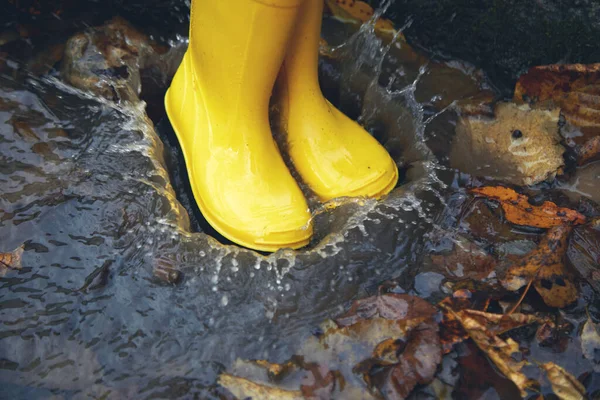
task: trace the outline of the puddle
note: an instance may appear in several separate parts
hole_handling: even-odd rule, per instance
[[[316,236],[310,246],[299,251],[281,250],[269,256],[222,242],[203,221],[186,186],[182,158],[158,104],[145,97],[154,122],[147,117],[143,103],[111,102],[65,84],[55,68],[41,78],[20,71],[22,64],[9,57],[0,69],[0,252],[10,251],[24,244],[23,269],[0,278],[0,376],[5,394],[12,398],[83,397],[126,398],[130,397],[219,398],[216,377],[237,359],[269,359],[272,363],[287,360],[324,320],[342,312],[351,300],[375,293],[380,282],[398,278],[402,290],[436,298],[442,294],[443,276],[434,272],[418,272],[427,251],[451,244],[465,196],[458,188],[462,178],[444,164],[446,146],[431,145],[453,129],[453,102],[473,95],[485,85],[482,74],[464,64],[431,63],[423,56],[412,57],[399,39],[385,43],[366,24],[357,32],[334,20],[326,19],[323,34],[330,47],[320,62],[320,75],[327,98],[362,123],[388,148],[403,172],[402,184],[382,201],[366,200],[343,201],[333,211],[313,203]]]

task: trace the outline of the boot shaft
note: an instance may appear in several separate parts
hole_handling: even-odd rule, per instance
[[[190,42],[188,51],[193,63],[195,76],[201,83],[204,98],[211,102],[209,108],[230,114],[243,116],[247,113],[265,113],[274,82],[283,60],[301,0],[193,0],[191,9]]]

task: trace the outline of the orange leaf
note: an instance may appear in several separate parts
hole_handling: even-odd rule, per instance
[[[565,268],[564,259],[567,248],[567,239],[573,227],[566,225],[560,225],[549,230],[536,249],[527,255],[518,263],[509,268],[506,276],[502,283],[508,290],[517,290],[533,279],[535,289],[541,296],[547,305],[561,308],[575,301],[578,293],[570,272]]]
[[[0,253],[0,277],[2,277],[10,270],[17,270],[22,268],[22,257],[24,250],[24,246],[22,245],[16,249],[11,252],[5,253]]]
[[[500,202],[505,213],[505,217],[509,222],[520,225],[542,228],[549,228],[569,223],[576,225],[585,223],[586,219],[583,215],[572,209],[559,207],[554,203],[547,201],[539,206],[535,206],[529,203],[528,198],[509,188],[497,186],[498,187],[484,187],[471,189],[472,193]]]

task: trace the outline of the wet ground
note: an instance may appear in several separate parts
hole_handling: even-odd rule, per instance
[[[327,97],[349,115],[363,123],[389,149],[403,173],[398,187],[384,200],[342,199],[334,210],[311,199],[316,235],[309,247],[298,251],[282,250],[267,256],[227,243],[211,230],[195,207],[188,187],[180,151],[162,109],[162,95],[186,41],[173,35],[170,43],[150,31],[161,45],[153,49],[137,79],[148,110],[131,89],[132,67],[125,78],[109,65],[93,73],[110,83],[123,78],[124,87],[109,86],[111,95],[73,87],[73,76],[82,70],[65,68],[65,61],[49,53],[48,38],[9,37],[0,50],[0,253],[23,247],[21,268],[0,275],[0,378],[3,398],[192,398],[217,398],[224,395],[215,378],[237,359],[265,359],[278,363],[290,358],[318,329],[319,323],[346,310],[351,300],[374,294],[382,282],[395,281],[394,291],[412,293],[435,303],[450,293],[446,272],[430,265],[429,254],[451,249],[472,225],[476,211],[464,187],[478,180],[449,166],[449,145],[456,120],[455,102],[497,94],[482,72],[462,62],[438,62],[430,54],[413,52],[400,38],[380,39],[369,26],[358,28],[326,18],[323,35],[328,44],[320,63],[321,82]],[[540,231],[490,227],[487,247],[515,253],[522,247],[534,247]],[[558,360],[576,376],[589,370],[589,364],[568,354],[581,353],[575,339],[559,352],[532,342],[531,351],[540,360]],[[574,327],[584,319],[586,309],[597,314],[596,295],[588,285],[569,317]],[[60,47],[73,32],[65,32],[50,41]],[[91,72],[102,60],[86,60],[81,68]],[[591,389],[599,387],[597,374],[590,378]],[[87,74],[78,74],[76,79],[90,85]],[[575,193],[591,190],[579,181]]]

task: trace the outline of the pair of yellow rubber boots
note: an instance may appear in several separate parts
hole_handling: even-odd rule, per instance
[[[379,197],[389,192],[396,184],[398,177],[397,167],[385,149],[361,127],[330,104],[323,96],[318,83],[318,52],[323,5],[323,0],[192,0],[189,48],[174,78],[165,100],[167,112],[182,148],[193,193],[203,215],[216,230],[231,241],[256,250],[273,251],[283,247],[298,248],[308,244],[312,234],[311,214],[301,190],[284,163],[270,130],[268,108],[275,81],[279,74],[281,87],[278,102],[286,131],[287,149],[294,165],[303,180],[323,201],[342,196],[358,196]]]

